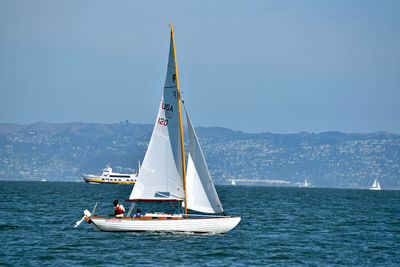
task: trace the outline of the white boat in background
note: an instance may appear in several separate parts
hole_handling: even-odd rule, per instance
[[[234,179],[231,180],[231,185],[236,185],[236,183]]]
[[[42,182],[46,182],[47,180],[44,178],[41,179]]]
[[[307,180],[306,178],[304,182],[305,183],[300,183],[299,187],[310,187],[310,185]]]
[[[188,163],[186,167],[182,118],[182,110],[183,102],[180,95],[173,29],[171,24],[171,38],[167,71],[163,93],[152,135],[142,164],[140,168],[136,183],[128,199],[132,204],[126,217],[118,218],[107,215],[94,216],[94,212],[84,211],[84,217],[74,225],[79,225],[82,220],[86,220],[96,231],[117,232],[141,232],[145,231],[162,232],[180,232],[221,234],[232,230],[242,219],[238,216],[226,216],[213,183],[195,132],[186,109],[185,112],[187,120],[189,143]],[[181,211],[171,214],[156,212],[147,212],[140,216],[130,216],[136,202],[151,202],[160,206],[159,202],[177,203]],[[188,209],[200,213],[188,214]]]
[[[102,175],[82,174],[82,178],[85,182],[89,183],[93,183],[97,184],[101,183],[118,184],[135,184],[136,182],[137,173],[123,173],[113,172],[111,167],[107,166],[103,171]]]
[[[381,190],[381,187],[379,182],[377,178],[376,177],[373,184],[370,188],[370,190]]]

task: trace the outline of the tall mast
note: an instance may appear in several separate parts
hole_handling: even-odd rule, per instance
[[[179,84],[178,73],[176,56],[174,39],[173,28],[172,24],[170,24],[171,30],[171,39],[173,47],[174,55],[175,70],[176,80],[177,91],[178,103],[179,117],[180,137],[181,145],[182,163],[183,181],[185,198],[184,196],[185,216],[186,218],[187,216],[187,203],[186,182],[186,173],[185,162],[184,141],[183,130],[182,119],[181,104],[181,100],[179,88]]]

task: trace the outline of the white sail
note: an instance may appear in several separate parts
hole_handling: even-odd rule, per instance
[[[179,123],[178,100],[176,79],[174,53],[171,33],[171,41],[167,71],[163,94],[151,139],[137,178],[136,184],[131,193],[129,199],[139,199],[158,200],[173,199],[184,200],[182,166],[182,156],[180,138]]]
[[[220,201],[211,178],[206,162],[196,136],[186,109],[185,108],[187,120],[189,140],[189,150],[188,165],[186,175],[186,185],[187,203],[188,209],[206,213],[222,213],[223,211],[222,205]]]

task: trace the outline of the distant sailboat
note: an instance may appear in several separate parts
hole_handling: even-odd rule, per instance
[[[226,216],[213,183],[203,154],[195,132],[185,108],[185,112],[187,120],[189,143],[188,164],[185,164],[185,158],[181,107],[183,103],[180,96],[173,31],[171,26],[171,39],[168,66],[164,89],[152,135],[134,187],[128,200],[134,203],[140,202],[162,202],[177,203],[184,208],[184,213],[171,214],[154,212],[144,214],[140,216],[130,216],[134,204],[131,207],[126,217],[118,218],[107,215],[96,216],[87,210],[84,211],[85,216],[75,224],[78,226],[82,220],[86,220],[96,231],[117,232],[141,232],[145,231],[162,232],[225,233],[233,229],[242,219],[238,216]],[[206,214],[188,214],[187,209],[192,210]],[[208,214],[222,214],[220,215],[208,215]]]
[[[300,183],[299,187],[309,187],[310,186],[306,178],[304,182],[305,183]]]
[[[236,185],[236,183],[234,179],[232,179],[231,184],[232,185]]]
[[[376,177],[373,184],[370,188],[370,190],[381,190],[381,187],[379,182],[377,178]]]

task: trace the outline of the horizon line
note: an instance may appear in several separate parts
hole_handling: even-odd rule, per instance
[[[396,135],[400,135],[400,133],[392,132],[386,130],[382,130],[366,132],[346,132],[338,130],[315,131],[305,131],[286,133],[274,132],[270,131],[252,132],[248,132],[241,130],[236,130],[231,128],[219,126],[197,126],[194,128],[215,128],[226,129],[235,132],[245,134],[279,134],[283,135],[298,134],[320,134],[329,133],[352,134],[381,134]],[[151,126],[155,123],[145,123],[129,122],[129,120],[123,120],[125,121],[113,122],[81,122],[77,121],[67,122],[52,122],[40,121],[29,123],[2,122],[0,122],[0,125],[4,125],[9,124],[17,126],[21,126],[26,127],[31,125],[40,124],[87,124],[113,125],[118,124],[144,125],[147,125]]]

